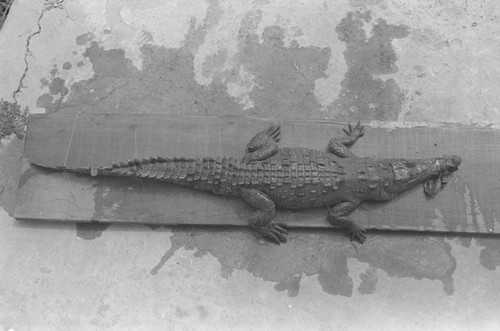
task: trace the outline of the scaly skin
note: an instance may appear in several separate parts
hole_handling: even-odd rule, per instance
[[[167,159],[161,157],[116,163],[109,167],[72,169],[57,168],[61,170],[105,176],[136,177],[164,181],[193,188],[212,192],[219,195],[240,197],[256,209],[249,220],[250,225],[265,237],[277,243],[286,242],[287,231],[286,225],[272,221],[276,208],[289,209],[311,208],[323,206],[328,208],[328,218],[331,223],[347,230],[352,240],[356,240],[362,243],[366,240],[365,231],[347,216],[364,201],[371,200],[385,201],[390,200],[399,193],[423,183],[426,193],[430,195],[436,194],[439,188],[438,182],[445,183],[445,178],[458,169],[462,159],[458,156],[414,160],[362,158],[356,157],[348,148],[364,135],[364,129],[359,122],[354,128],[349,124],[345,137],[333,138],[328,143],[329,153],[305,148],[278,148],[277,142],[280,138],[280,127],[274,123],[253,137],[247,146],[249,152],[242,159],[232,158]]]

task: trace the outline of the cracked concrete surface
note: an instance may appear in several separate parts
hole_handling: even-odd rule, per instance
[[[355,0],[334,2],[206,0],[174,1],[91,0],[83,1],[45,1],[17,0],[0,35],[0,61],[4,74],[0,75],[0,97],[28,106],[34,113],[73,112],[152,113],[211,115],[236,114],[276,118],[359,119],[386,128],[453,122],[468,125],[500,126],[499,48],[500,6],[494,1],[375,1]],[[7,330],[50,329],[237,329],[497,329],[500,323],[497,311],[500,274],[500,248],[498,238],[372,234],[368,244],[355,248],[337,233],[293,232],[289,244],[278,247],[261,242],[246,230],[147,227],[138,225],[105,225],[45,224],[18,222],[12,218],[23,141],[14,138],[3,140],[0,150],[0,179],[4,188],[0,195],[0,264],[5,272],[0,275],[0,326]],[[96,191],[105,196],[106,188],[96,186]]]
[[[26,48],[26,52],[24,56],[24,59],[25,67],[21,77],[19,81],[19,84],[15,91],[12,94],[12,98],[13,98],[16,103],[17,101],[17,94],[20,93],[22,88],[25,88],[23,82],[29,69],[28,57],[32,56],[30,49],[30,44],[31,38],[40,33],[41,33],[41,26],[40,22],[43,17],[45,10],[42,10],[37,22],[37,25],[38,29],[27,37],[25,48]]]
[[[24,57],[25,68],[19,81],[19,84],[15,91],[12,94],[12,98],[17,103],[17,95],[22,91],[20,90],[27,87],[23,83],[29,69],[29,65],[28,58],[33,56],[33,55],[30,49],[30,43],[32,38],[41,33],[42,29],[41,22],[44,15],[46,11],[53,9],[64,9],[63,4],[64,0],[45,0],[43,4],[43,8],[41,9],[40,14],[36,22],[36,26],[37,26],[35,31],[28,35],[25,46],[26,50]]]

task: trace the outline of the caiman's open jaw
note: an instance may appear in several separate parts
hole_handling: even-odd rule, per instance
[[[447,184],[449,176],[454,172],[458,170],[458,167],[462,162],[461,156],[453,155],[449,157],[445,155],[443,158],[438,159],[436,165],[438,169],[439,174],[433,178],[426,180],[423,185],[424,191],[428,196],[433,197],[437,194],[442,187]]]

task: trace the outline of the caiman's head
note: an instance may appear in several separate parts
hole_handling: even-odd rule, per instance
[[[442,185],[447,184],[447,177],[457,170],[462,161],[461,157],[456,155],[448,156],[445,155],[442,157],[426,159],[408,160],[391,160],[390,164],[393,168],[393,172],[395,177],[394,182],[394,193],[402,192],[422,183],[423,183],[425,193],[431,197],[437,194]]]

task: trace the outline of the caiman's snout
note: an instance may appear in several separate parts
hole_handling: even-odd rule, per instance
[[[457,170],[462,161],[461,157],[456,155],[448,156],[444,155],[443,157],[411,160],[397,159],[390,162],[393,169],[394,177],[394,191],[399,193],[407,190],[421,183],[424,183],[424,190],[427,195],[432,196],[436,195],[443,185],[447,184],[447,177]]]
[[[441,187],[447,183],[448,181],[447,177],[453,173],[458,170],[458,166],[462,163],[462,158],[456,155],[448,156],[444,155],[438,162],[438,176],[434,178],[431,178],[424,182],[424,191],[427,195],[432,197],[437,194]]]
[[[450,156],[444,156],[445,162],[444,161],[445,169],[442,170],[449,171],[450,173],[458,170],[458,166],[462,163],[462,159],[460,156],[456,155],[452,155]]]
[[[456,165],[456,166],[458,170],[458,166],[462,163],[462,158],[460,156],[456,155],[452,155],[450,158],[455,165]]]
[[[448,156],[444,155],[438,163],[438,172],[442,182],[446,183],[445,177],[449,176],[452,173],[458,170],[458,166],[462,163],[462,159],[460,156],[454,155]]]

